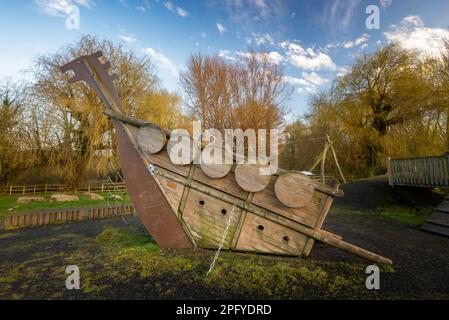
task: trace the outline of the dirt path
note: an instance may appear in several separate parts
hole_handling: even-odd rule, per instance
[[[217,279],[227,277],[230,282],[208,281],[203,274],[215,252],[202,250],[162,253],[143,267],[127,256],[119,257],[127,249],[126,245],[111,253],[107,250],[96,239],[106,225],[123,229],[124,225],[120,219],[102,220],[0,233],[0,299],[69,299],[78,298],[85,299],[130,298],[145,299],[176,298],[193,299],[216,298],[286,298],[290,299],[331,298],[362,298],[366,299],[387,298],[438,298],[449,299],[449,239],[428,234],[402,224],[374,216],[332,213],[326,223],[327,229],[342,235],[344,239],[393,259],[395,272],[382,272],[381,277],[381,290],[375,293],[367,291],[364,287],[364,269],[369,263],[320,243],[314,249],[310,259],[273,258],[264,256],[223,253],[217,267]],[[65,289],[65,266],[78,263],[82,268],[83,290],[74,292]],[[138,219],[133,217],[128,219],[133,227],[133,233],[144,233]],[[155,264],[160,262],[162,266],[157,266],[157,274],[151,274]]]

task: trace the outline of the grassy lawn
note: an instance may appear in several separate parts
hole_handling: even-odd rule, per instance
[[[419,207],[415,208],[396,206],[387,206],[389,207],[384,207],[373,210],[364,210],[356,209],[349,207],[333,207],[331,210],[332,213],[339,214],[349,214],[366,215],[370,215],[374,214],[406,224],[412,226],[418,226],[423,224],[431,215],[434,209],[430,207]]]
[[[96,193],[103,196],[106,200],[90,200],[86,198],[82,192],[80,193],[63,193],[66,194],[75,194],[79,196],[79,200],[71,202],[56,202],[51,200],[50,198],[52,194],[36,195],[44,197],[47,201],[43,202],[34,202],[26,204],[21,204],[17,203],[17,199],[22,195],[0,196],[0,218],[8,214],[46,210],[65,208],[80,208],[112,205],[110,206],[121,205],[123,201],[117,201],[107,200],[110,195],[108,192],[100,192]],[[124,202],[127,204],[131,202],[129,196],[125,195]],[[123,193],[113,193],[122,197],[123,197]],[[33,194],[28,196],[34,196]]]

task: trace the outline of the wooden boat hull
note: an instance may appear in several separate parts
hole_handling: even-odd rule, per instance
[[[295,256],[309,255],[314,243],[313,239],[297,231],[298,227],[305,226],[313,230],[320,230],[336,194],[330,187],[322,186],[315,182],[317,187],[310,202],[302,208],[289,208],[278,201],[274,192],[274,184],[277,177],[273,176],[269,186],[262,191],[256,193],[246,192],[239,187],[232,172],[223,178],[212,179],[204,174],[198,165],[179,166],[172,164],[165,149],[158,153],[145,156],[154,169],[154,176],[150,175],[149,171],[141,161],[142,166],[136,171],[135,164],[139,156],[137,149],[134,161],[128,156],[133,148],[131,142],[125,143],[126,133],[121,137],[120,152],[124,174],[135,206],[146,227],[161,247],[188,247],[187,239],[190,239],[190,245],[204,248],[217,249],[223,237],[229,219],[231,219],[230,226],[225,238],[223,248],[232,250]],[[170,238],[179,239],[168,246],[160,241],[162,234],[167,242]],[[140,183],[143,174],[148,180],[157,180],[156,183]],[[136,129],[129,126],[129,133],[136,135]],[[154,190],[157,186],[163,189],[161,193]],[[159,221],[163,221],[166,225],[162,229]]]
[[[217,249],[223,240],[223,249],[295,256],[308,256],[316,240],[321,241],[375,262],[391,264],[391,260],[345,242],[339,237],[321,229],[334,198],[338,196],[342,196],[342,192],[301,176],[294,178],[293,172],[281,177],[275,175],[271,176],[268,186],[262,190],[259,185],[266,186],[266,179],[261,179],[254,186],[244,167],[239,169],[241,181],[235,177],[235,168],[223,170],[224,174],[214,175],[214,167],[200,167],[196,164],[174,165],[168,156],[165,145],[167,132],[156,125],[125,116],[122,112],[120,100],[113,82],[118,76],[109,74],[110,63],[100,61],[101,52],[78,58],[61,67],[62,72],[72,71],[75,75],[67,80],[71,83],[81,80],[89,84],[99,95],[106,106],[105,112],[112,120],[116,131],[122,171],[131,197],[138,214],[149,233],[162,248],[186,248],[197,247]],[[257,189],[262,191],[256,192],[244,191]],[[296,183],[295,187],[289,188],[290,183]],[[208,176],[204,173],[210,171]]]

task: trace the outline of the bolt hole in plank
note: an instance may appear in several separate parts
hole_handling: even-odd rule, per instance
[[[290,239],[288,236],[285,236],[284,235],[283,240],[287,242],[291,240]]]
[[[199,203],[200,206],[204,206],[205,202],[204,200],[200,200]]]
[[[264,226],[263,225],[259,225],[258,228],[258,230],[263,231],[264,230]]]
[[[222,209],[221,212],[224,216],[225,215],[227,214],[227,210],[226,209]]]

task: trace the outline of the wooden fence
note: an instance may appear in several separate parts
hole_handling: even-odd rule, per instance
[[[25,213],[18,213],[7,215],[0,224],[0,229],[6,229],[4,230],[31,227],[35,227],[48,225],[82,221],[87,220],[105,219],[120,216],[131,215],[134,213],[134,209],[133,205],[127,204],[127,205],[108,207],[99,207],[75,209],[71,208]]]
[[[20,194],[24,195],[29,194],[42,194],[58,192],[105,192],[109,191],[114,192],[126,192],[127,188],[125,183],[102,183],[100,184],[90,184],[76,189],[67,185],[57,184],[30,185],[20,185],[0,186],[0,195],[7,195]]]
[[[445,187],[449,186],[449,154],[444,154],[446,155],[431,157],[422,157],[398,159],[392,159],[388,158],[387,164],[389,184],[392,186],[397,185],[406,186],[425,187],[429,188],[438,187]]]

